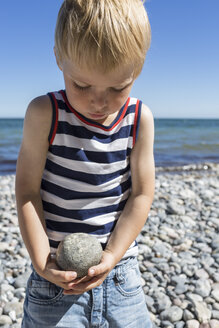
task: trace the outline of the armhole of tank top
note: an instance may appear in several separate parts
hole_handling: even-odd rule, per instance
[[[54,93],[48,93],[48,95],[50,99],[52,106],[52,120],[50,132],[48,137],[49,145],[51,145],[52,144],[55,137],[58,124],[58,104],[56,99]]]
[[[138,136],[139,128],[140,124],[141,110],[142,106],[142,102],[139,100],[138,99],[136,105],[135,109],[135,113],[133,134],[133,148],[137,140]]]

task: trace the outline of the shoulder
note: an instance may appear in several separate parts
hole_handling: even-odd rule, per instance
[[[26,128],[28,125],[30,129],[31,128],[35,130],[40,129],[41,134],[44,130],[46,133],[50,130],[52,119],[52,105],[49,96],[45,95],[43,95],[33,99],[29,104],[26,112],[24,124]]]
[[[154,118],[152,112],[148,106],[142,103],[141,112],[140,122],[139,133],[139,138],[137,139],[141,139],[144,137],[145,137],[148,139],[149,136],[152,140],[151,140],[153,143],[154,133]]]
[[[144,124],[154,124],[154,120],[152,112],[148,106],[143,103],[142,102],[141,115],[141,123]]]
[[[49,144],[48,138],[52,119],[52,107],[48,96],[41,96],[32,100],[28,106],[25,117],[23,131],[23,138],[18,158],[17,165],[17,180],[24,186],[28,186],[29,190],[39,190],[42,173],[44,168]]]
[[[48,95],[43,95],[33,99],[29,104],[27,109],[26,116],[26,117],[30,118],[29,117],[33,116],[36,118],[37,116],[39,120],[44,120],[46,116],[47,117],[51,116],[52,112],[52,105],[50,99]]]

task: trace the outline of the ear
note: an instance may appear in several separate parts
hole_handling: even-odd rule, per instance
[[[54,53],[56,60],[56,62],[60,70],[62,71],[62,67],[59,57],[57,53],[57,51],[54,45],[53,51],[54,49]]]

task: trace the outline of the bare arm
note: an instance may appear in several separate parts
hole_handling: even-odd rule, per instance
[[[48,137],[49,125],[51,121],[51,112],[44,104],[46,101],[42,98],[38,98],[33,101],[30,104],[27,111],[24,122],[23,139],[17,163],[16,182],[16,192],[18,216],[21,233],[33,264],[37,271],[42,270],[43,266],[45,266],[49,252],[49,248],[48,239],[45,232],[45,223],[43,217],[43,213],[42,204],[40,196],[40,184],[43,170],[45,163],[48,146]]]
[[[41,181],[49,145],[48,141],[48,137],[51,125],[52,117],[52,110],[50,101],[48,96],[43,96],[33,100],[28,107],[24,122],[23,139],[17,163],[16,182],[16,191],[17,207],[20,230],[25,244],[30,256],[31,260],[36,271],[47,279],[64,287],[59,281],[65,282],[65,272],[56,270],[57,268],[54,263],[50,263],[50,248],[45,226],[42,203],[40,192]]]
[[[122,258],[126,251],[139,234],[146,221],[153,200],[154,192],[154,185],[155,175],[153,151],[154,133],[153,117],[149,109],[143,105],[142,110],[141,121],[138,139],[131,153],[131,165],[132,187],[131,194],[113,232],[107,245],[106,250],[114,254],[116,264],[121,258]]]
[[[83,279],[74,285],[72,283],[73,291],[66,291],[66,294],[75,294],[80,293],[95,287],[101,284],[108,274],[120,260],[140,232],[145,223],[153,200],[154,192],[154,186],[155,174],[153,150],[154,134],[154,130],[153,117],[149,109],[143,105],[138,139],[131,153],[131,164],[132,186],[131,194],[119,219],[104,251],[101,263],[97,266],[89,269],[88,275],[94,278],[89,281],[85,281],[89,278]]]

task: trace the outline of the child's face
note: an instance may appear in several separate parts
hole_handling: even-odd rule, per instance
[[[103,124],[110,124],[115,118],[118,112],[125,103],[128,97],[134,82],[133,65],[117,67],[118,69],[109,73],[102,73],[97,70],[89,70],[85,68],[79,68],[71,62],[73,61],[65,60],[60,67],[63,72],[67,97],[72,107],[81,114],[88,118]]]

